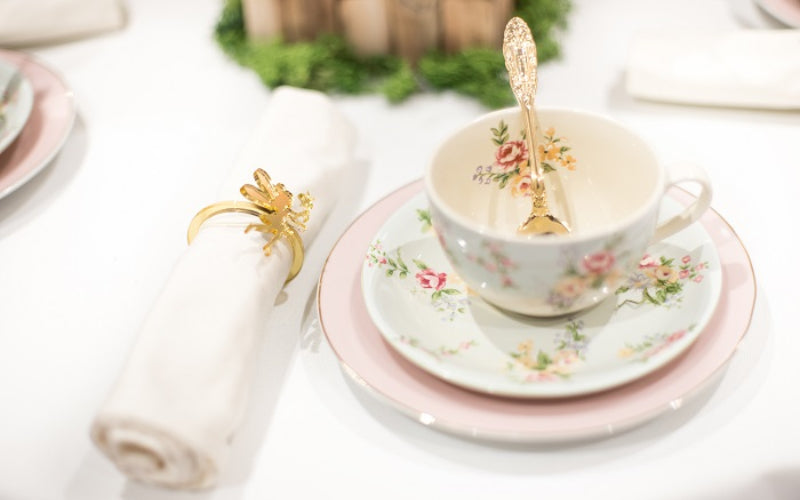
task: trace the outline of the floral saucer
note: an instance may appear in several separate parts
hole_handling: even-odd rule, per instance
[[[756,282],[753,268],[745,247],[732,228],[717,211],[710,209],[698,221],[711,237],[720,259],[723,286],[718,304],[708,325],[690,348],[661,369],[615,389],[573,398],[515,398],[495,397],[450,384],[409,362],[385,341],[370,318],[362,297],[361,282],[364,252],[380,227],[408,200],[422,191],[422,181],[417,181],[396,190],[363,212],[343,233],[329,254],[320,276],[317,297],[319,321],[328,343],[339,360],[343,373],[369,395],[427,427],[467,438],[517,443],[544,443],[613,436],[665,414],[684,411],[685,406],[724,374],[725,367],[735,354],[752,321],[756,296]],[[683,190],[673,190],[668,196],[685,206],[695,198]]]
[[[362,270],[362,291],[368,313],[386,341],[407,360],[426,371],[453,384],[484,393],[520,398],[547,398],[576,396],[605,390],[636,380],[662,367],[685,351],[699,336],[711,318],[721,294],[722,276],[720,261],[711,237],[699,223],[652,247],[612,297],[592,309],[561,318],[533,318],[505,312],[483,301],[455,275],[431,228],[425,196],[421,192],[409,200],[384,223],[368,246]],[[662,203],[662,216],[679,213],[682,205],[667,197]],[[483,265],[497,265],[490,257]]]
[[[21,81],[9,102],[4,105],[0,103],[0,152],[6,149],[17,137],[27,122],[34,104],[34,93],[31,83],[25,75],[20,73]],[[0,58],[0,92],[6,87],[20,70],[14,65]]]

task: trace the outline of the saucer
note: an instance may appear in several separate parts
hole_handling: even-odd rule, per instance
[[[71,91],[57,74],[28,54],[0,49],[0,61],[6,61],[18,67],[31,84],[33,90],[34,102],[27,122],[14,142],[9,145],[0,155],[0,199],[8,195],[27,182],[48,165],[64,144],[72,127],[75,116],[75,107]]]
[[[362,292],[367,311],[386,341],[410,362],[441,379],[472,390],[507,397],[535,398],[570,397],[610,389],[651,373],[673,360],[696,340],[709,321],[720,297],[722,277],[718,254],[708,233],[698,223],[649,248],[638,268],[625,279],[615,295],[589,310],[556,319],[528,317],[499,310],[468,289],[455,273],[430,226],[425,194],[419,192],[387,219],[370,242],[362,269]],[[679,214],[683,206],[665,197],[660,211],[664,217]],[[489,254],[482,265],[499,266]]]
[[[688,349],[658,370],[612,390],[571,398],[528,399],[497,397],[465,389],[444,381],[413,364],[389,345],[371,320],[362,298],[361,273],[364,263],[364,252],[378,231],[397,210],[422,190],[422,182],[415,182],[396,191],[366,210],[343,234],[329,255],[321,275],[318,291],[318,311],[322,328],[345,373],[371,394],[422,424],[467,437],[514,442],[544,442],[606,436],[644,422],[664,412],[679,409],[686,399],[700,391],[725,366],[748,328],[755,300],[755,280],[747,252],[729,225],[713,210],[707,211],[700,221],[717,251],[722,284],[719,302],[703,331]],[[690,203],[692,196],[682,191],[675,191],[669,196],[681,204]]]
[[[33,106],[34,98],[33,90],[30,81],[23,75],[14,96],[7,104],[4,109],[0,109],[0,114],[3,118],[0,122],[0,153],[6,149],[17,137],[25,125],[28,119]],[[16,66],[0,59],[0,89],[4,89],[6,84],[10,81],[18,70]]]

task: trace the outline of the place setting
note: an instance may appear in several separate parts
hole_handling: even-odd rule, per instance
[[[748,328],[755,299],[755,281],[747,251],[727,222],[710,207],[712,186],[704,170],[690,163],[662,165],[635,131],[607,117],[572,109],[536,106],[536,46],[524,21],[512,19],[505,30],[504,50],[510,83],[520,106],[487,113],[454,133],[434,152],[423,179],[398,189],[369,208],[347,229],[328,256],[318,287],[318,311],[322,328],[345,373],[377,397],[426,426],[472,438],[533,443],[610,436],[680,406],[721,372]],[[694,184],[693,193],[677,185]]]
[[[0,49],[0,198],[6,197],[23,185],[44,169],[61,150],[72,128],[76,112],[72,91],[57,72],[41,61],[23,52]]]
[[[711,207],[712,185],[703,169],[690,163],[663,165],[637,131],[606,116],[575,109],[542,106],[537,103],[537,47],[525,22],[515,16],[506,27],[502,52],[517,107],[494,110],[461,127],[438,145],[419,180],[395,190],[357,217],[334,245],[322,269],[317,290],[319,323],[344,372],[370,393],[425,426],[471,438],[518,443],[557,442],[614,435],[669,410],[677,410],[721,373],[748,328],[755,297],[755,283],[748,255],[732,228]],[[324,93],[280,86],[217,193],[187,224],[187,244],[146,316],[124,367],[92,420],[90,435],[95,446],[128,477],[150,484],[188,490],[213,488],[232,453],[232,441],[247,407],[260,342],[272,311],[299,292],[288,285],[303,268],[304,256],[342,195],[343,175],[354,161],[355,127]]]

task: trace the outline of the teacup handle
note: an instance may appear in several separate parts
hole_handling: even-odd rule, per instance
[[[679,214],[670,218],[658,225],[651,240],[651,244],[662,240],[686,227],[695,221],[709,208],[712,196],[712,189],[710,180],[705,170],[694,164],[681,162],[671,165],[667,168],[668,181],[665,190],[674,185],[684,182],[694,182],[700,186],[700,192],[696,200]]]

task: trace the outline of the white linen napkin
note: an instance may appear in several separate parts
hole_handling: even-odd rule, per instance
[[[213,486],[245,407],[258,347],[268,316],[288,274],[291,258],[289,247],[280,240],[268,258],[261,252],[266,238],[255,231],[245,234],[242,229],[257,218],[242,214],[225,214],[208,220],[176,266],[147,319],[118,382],[97,415],[90,433],[95,443],[125,474],[135,479],[168,487],[192,489]],[[274,92],[265,115],[237,160],[219,200],[242,199],[237,190],[243,183],[252,183],[252,171],[261,167],[295,194],[307,191],[315,198],[308,229],[301,235],[307,248],[337,198],[342,171],[351,162],[355,137],[354,128],[322,93],[282,87]]]
[[[83,37],[121,28],[125,22],[125,12],[119,0],[0,0],[0,46],[19,46],[44,43]]]
[[[649,35],[636,40],[632,44],[627,64],[626,89],[632,95],[640,98],[690,104],[775,109],[800,109],[800,30],[743,30],[724,34],[680,35]]]

